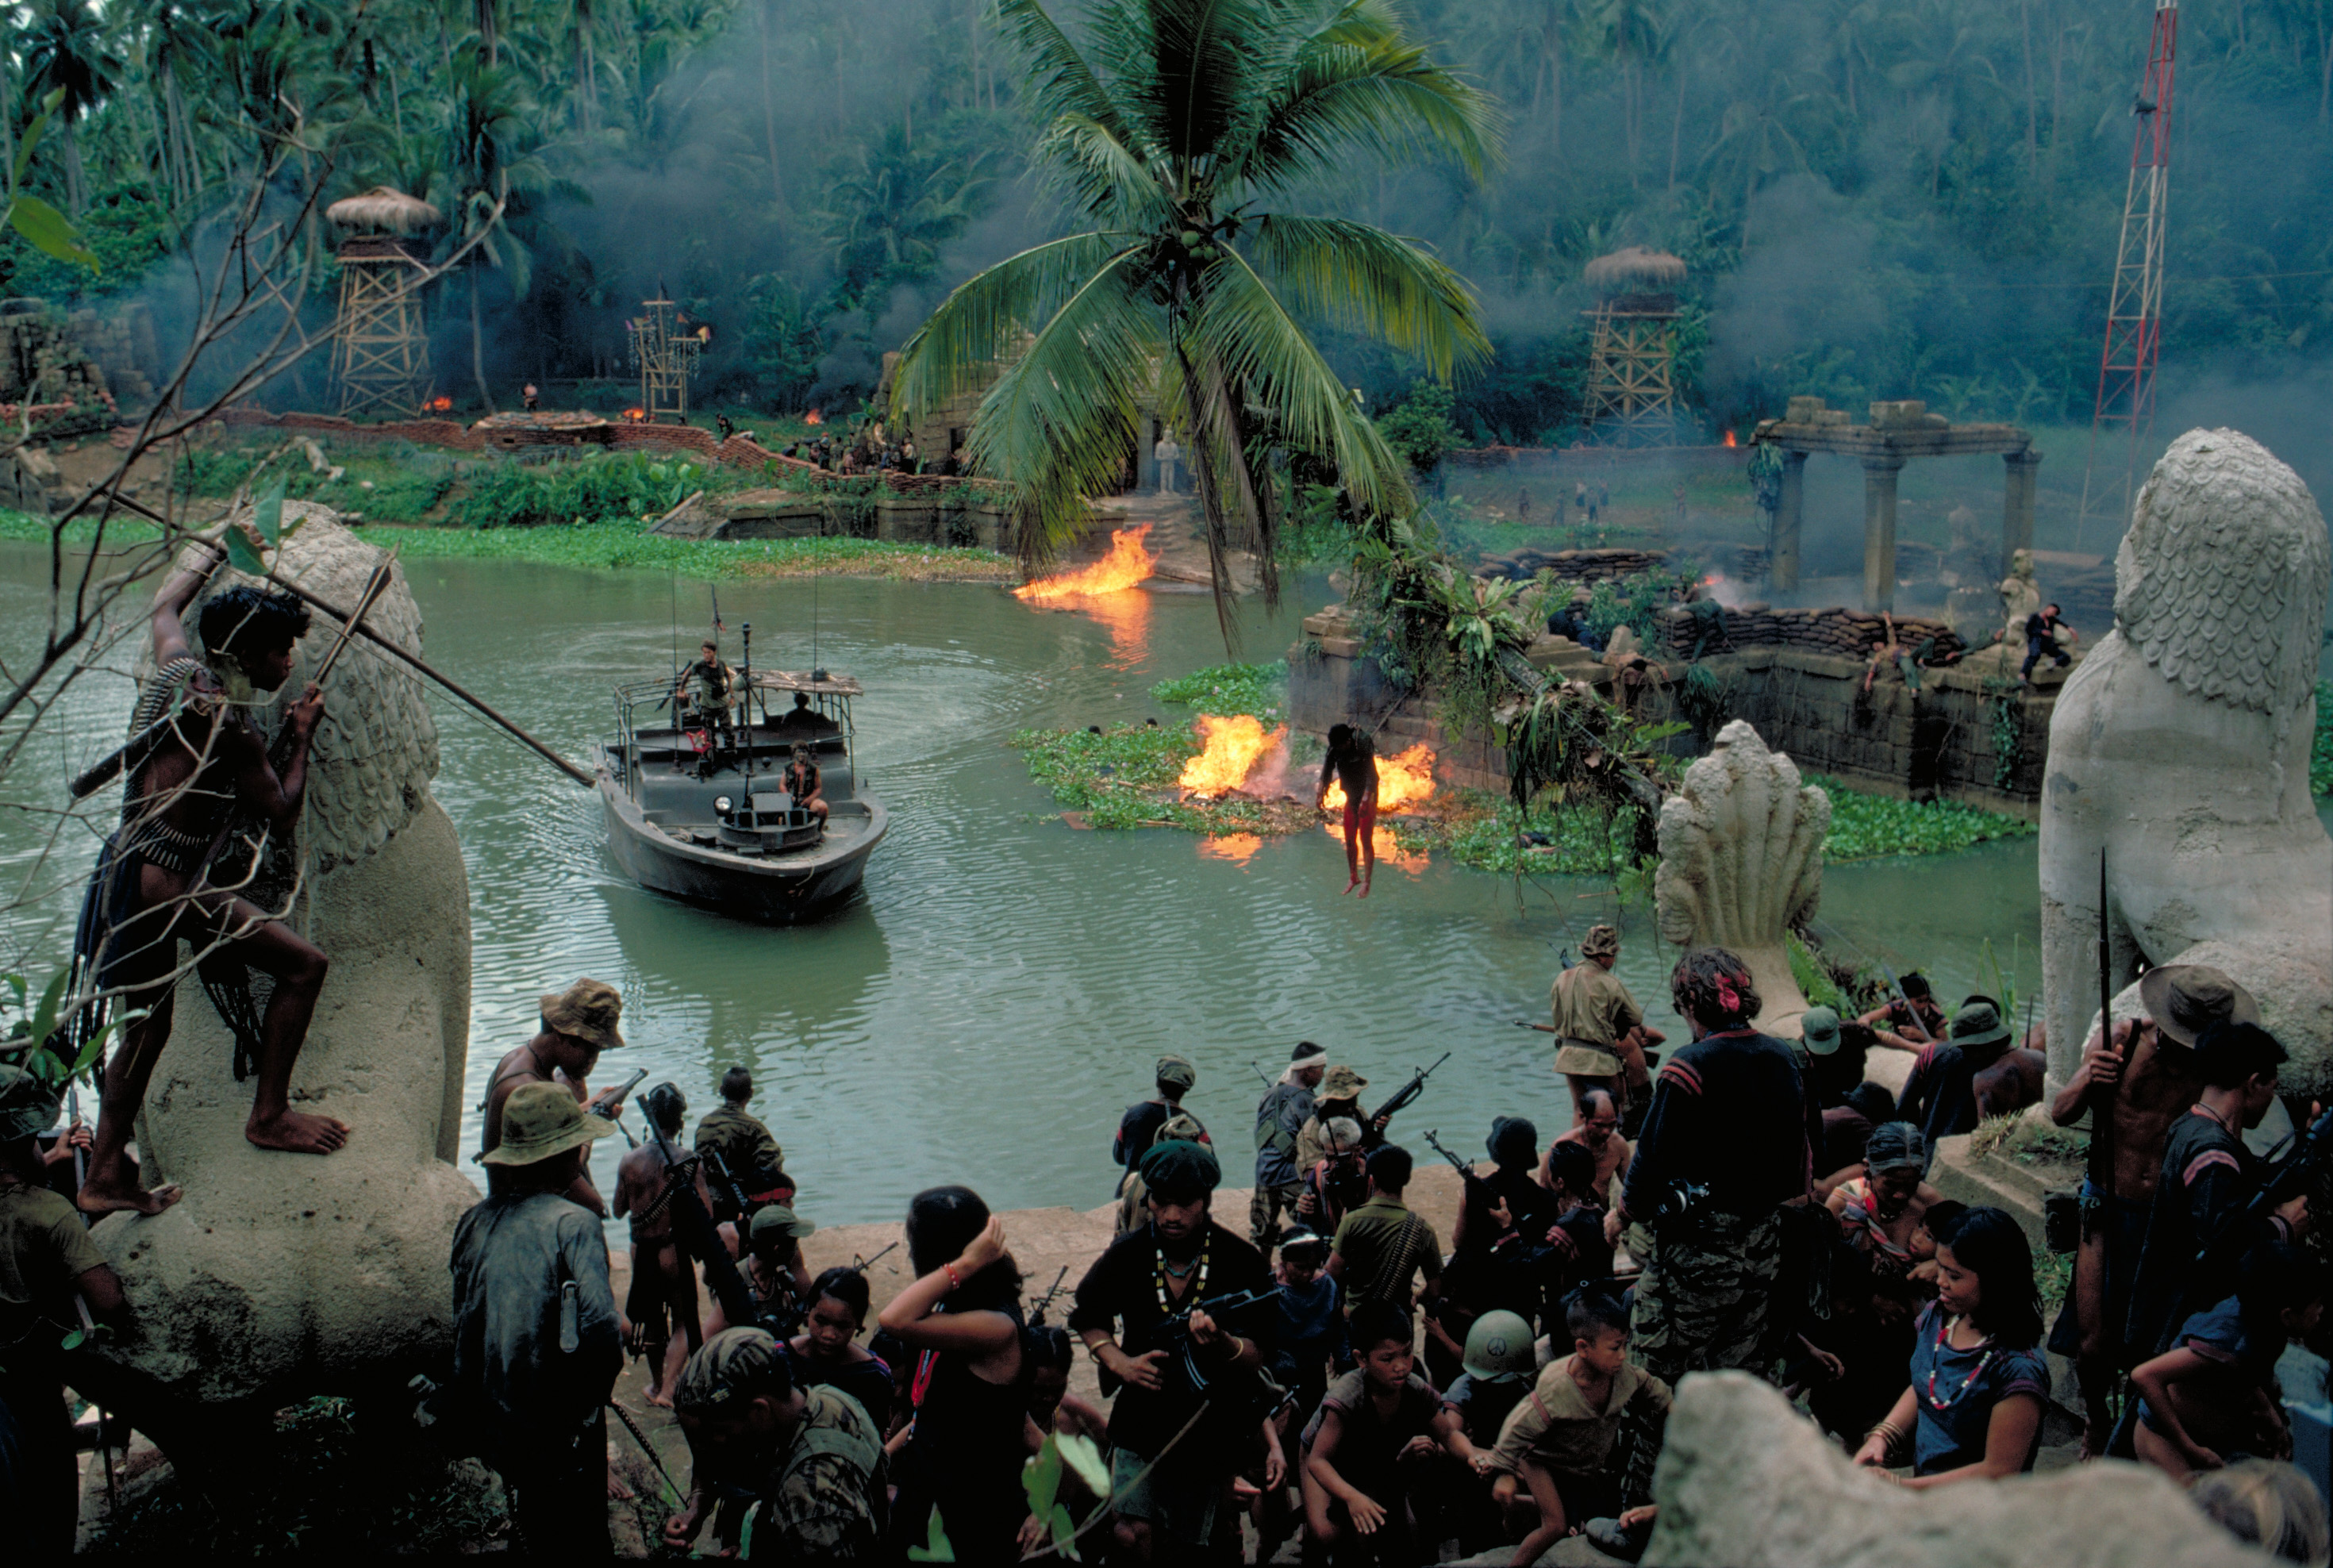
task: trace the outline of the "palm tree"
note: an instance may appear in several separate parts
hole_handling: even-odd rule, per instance
[[[30,97],[40,98],[62,89],[62,97],[55,112],[61,136],[69,210],[77,216],[86,209],[87,199],[76,123],[115,91],[125,65],[110,50],[106,21],[89,0],[46,0],[35,10],[20,44]]]
[[[1417,243],[1349,219],[1258,210],[1301,188],[1437,149],[1479,175],[1493,154],[1495,111],[1407,35],[1387,0],[1103,0],[1085,13],[1081,50],[1036,0],[1001,0],[999,17],[1022,55],[1021,95],[1045,124],[1036,156],[1082,230],[1021,252],[960,285],[906,345],[894,389],[894,414],[912,418],[979,386],[1025,333],[1027,344],[983,397],[969,447],[975,467],[1013,486],[1028,552],[1047,554],[1085,524],[1088,497],[1114,489],[1137,440],[1138,411],[1153,396],[1188,454],[1205,517],[1219,616],[1230,640],[1228,550],[1253,547],[1268,602],[1277,602],[1274,509],[1260,470],[1276,451],[1329,464],[1358,518],[1397,517],[1413,505],[1402,467],[1306,332],[1300,314],[1375,335],[1443,377],[1489,355],[1472,295],[1458,275]]]
[[[455,215],[449,244],[463,244],[485,231],[467,265],[473,374],[488,411],[496,407],[484,372],[480,269],[487,265],[504,272],[514,296],[524,298],[531,280],[533,257],[513,232],[518,198],[555,188],[555,181],[539,152],[538,109],[510,66],[489,63],[481,51],[466,49],[456,60],[446,127],[443,179],[451,186],[439,204]]]

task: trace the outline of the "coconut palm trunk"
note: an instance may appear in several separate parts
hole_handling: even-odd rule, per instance
[[[1444,378],[1488,356],[1471,292],[1426,246],[1362,222],[1275,210],[1291,194],[1372,165],[1403,167],[1426,148],[1481,172],[1496,143],[1496,113],[1482,96],[1437,63],[1378,0],[1100,0],[1073,43],[1039,0],[1002,0],[997,15],[1021,58],[1022,95],[1045,126],[1037,158],[1080,230],[1010,256],[957,288],[905,347],[894,385],[893,418],[911,421],[984,387],[968,447],[974,469],[1011,486],[1025,556],[1042,560],[1089,526],[1091,498],[1115,491],[1144,413],[1155,409],[1188,449],[1226,643],[1233,641],[1233,555],[1251,549],[1267,603],[1277,603],[1275,467],[1300,454],[1336,473],[1351,515],[1368,526],[1415,506],[1402,467],[1310,335],[1317,324],[1368,334]]]

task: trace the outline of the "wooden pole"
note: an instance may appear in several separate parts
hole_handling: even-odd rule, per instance
[[[462,686],[366,625],[354,629],[377,646],[437,683],[580,784],[589,787],[597,784],[594,774],[552,750]],[[352,615],[329,603],[303,587],[269,571],[265,579],[349,627]],[[180,525],[115,490],[102,492],[126,509],[159,524],[167,530],[178,529]]]

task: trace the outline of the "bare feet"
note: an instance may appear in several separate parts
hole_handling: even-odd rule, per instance
[[[1365,899],[1369,895],[1370,884],[1367,879],[1360,882],[1359,889],[1359,896]]]
[[[245,1140],[256,1147],[294,1152],[326,1155],[336,1151],[346,1143],[350,1130],[347,1124],[332,1118],[287,1111],[264,1120],[255,1109],[245,1128]]]
[[[1361,886],[1360,879],[1355,875],[1349,877],[1348,886],[1344,890],[1345,894],[1349,894]]]
[[[631,1501],[635,1496],[631,1488],[611,1471],[607,1479],[607,1496],[610,1501]]]
[[[174,1183],[149,1190],[134,1186],[117,1188],[101,1184],[93,1172],[76,1198],[76,1205],[82,1212],[99,1215],[125,1211],[149,1216],[158,1214],[183,1198],[183,1188]]]

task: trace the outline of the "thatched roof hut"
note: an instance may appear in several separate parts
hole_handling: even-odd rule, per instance
[[[1584,278],[1591,286],[1608,291],[1631,290],[1672,290],[1685,279],[1687,266],[1677,255],[1630,245],[1592,261],[1584,269]]]
[[[437,226],[444,221],[443,214],[433,205],[383,185],[330,205],[326,216],[343,228],[403,236]]]

